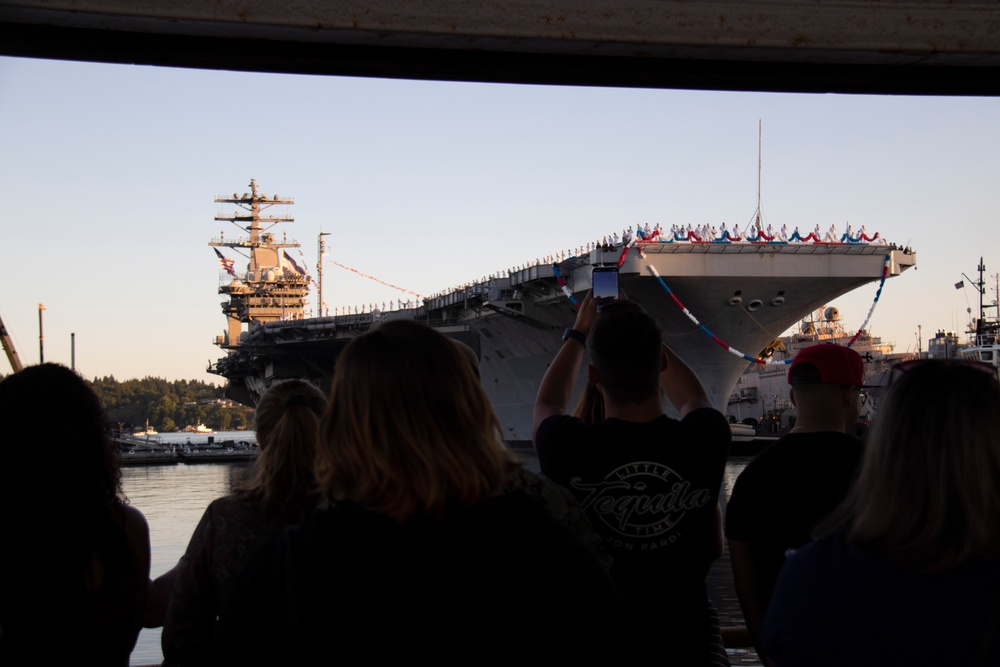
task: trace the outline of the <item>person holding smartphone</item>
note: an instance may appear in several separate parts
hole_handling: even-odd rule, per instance
[[[727,419],[712,406],[700,382],[688,366],[663,343],[660,327],[643,309],[622,296],[597,308],[598,300],[589,292],[581,305],[574,326],[566,331],[563,344],[541,381],[533,412],[534,443],[543,473],[575,494],[614,560],[611,575],[630,608],[630,627],[635,628],[634,652],[670,657],[672,664],[697,665],[710,664],[714,632],[704,580],[713,561],[722,554],[721,514],[717,502],[731,437]],[[604,421],[588,425],[567,413],[574,383],[583,363],[585,348],[589,348],[588,379],[601,393],[605,407]],[[677,410],[681,419],[668,418],[662,410],[661,389]]]

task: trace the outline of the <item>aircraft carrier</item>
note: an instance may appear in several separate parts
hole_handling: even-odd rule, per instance
[[[215,341],[227,354],[207,369],[228,379],[227,397],[252,406],[272,382],[290,378],[309,378],[325,389],[340,350],[355,336],[383,322],[399,318],[419,320],[471,346],[479,354],[482,379],[510,444],[530,442],[531,406],[541,378],[561,342],[562,331],[575,321],[575,300],[581,300],[590,287],[593,267],[619,264],[621,290],[655,317],[664,331],[664,341],[692,366],[715,404],[723,412],[740,375],[773,340],[813,310],[858,287],[896,276],[916,264],[916,254],[876,239],[875,243],[844,235],[844,241],[784,241],[765,234],[758,226],[750,239],[676,240],[671,232],[670,239],[632,240],[595,244],[577,255],[519,268],[400,308],[308,318],[304,316],[311,278],[286,250],[300,244],[272,234],[273,226],[294,220],[286,215],[268,215],[268,208],[293,204],[293,199],[265,195],[252,180],[249,192],[216,198],[215,202],[235,205],[236,213],[216,215],[216,221],[230,221],[250,234],[230,239],[221,236],[211,240],[225,271],[219,286],[228,328]],[[220,247],[238,249],[250,255],[246,271],[236,272],[234,262],[219,251]]]

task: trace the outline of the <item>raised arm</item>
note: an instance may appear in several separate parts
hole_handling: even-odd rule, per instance
[[[542,422],[548,417],[565,414],[570,401],[573,386],[580,369],[584,352],[584,343],[569,337],[563,343],[542,379],[533,409],[533,421],[532,432],[533,438]],[[597,303],[588,292],[579,309],[573,328],[585,336],[589,334],[597,313]]]
[[[677,409],[681,418],[696,409],[713,407],[700,381],[688,365],[679,357],[664,343],[663,350],[668,362],[660,376],[660,386],[673,406]]]

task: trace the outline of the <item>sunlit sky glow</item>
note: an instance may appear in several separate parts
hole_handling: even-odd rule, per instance
[[[299,242],[314,274],[317,232],[328,231],[329,258],[414,292],[429,294],[641,223],[748,225],[757,206],[758,120],[763,120],[763,209],[765,225],[843,230],[848,222],[917,250],[919,268],[889,282],[869,328],[902,351],[915,350],[918,324],[926,340],[939,328],[963,330],[979,299],[974,288],[954,289],[963,272],[972,275],[981,254],[991,275],[1000,268],[994,237],[1000,202],[1000,99],[725,93],[402,81],[222,72],[0,58],[0,191],[3,197],[2,241],[7,268],[0,290],[0,311],[25,363],[38,362],[38,303],[45,303],[45,360],[70,363],[70,332],[76,332],[78,368],[87,376],[186,378],[219,381],[204,371],[208,361],[222,356],[211,340],[223,330],[218,262],[206,242],[221,231],[234,237],[239,231],[213,219],[232,208],[214,203],[215,196],[245,191],[252,176],[266,193],[295,197],[294,223],[278,227]],[[410,297],[327,264],[324,295],[331,308]],[[860,326],[875,295],[874,284],[837,301],[848,328]]]

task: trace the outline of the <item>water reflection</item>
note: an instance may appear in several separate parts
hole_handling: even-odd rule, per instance
[[[151,573],[154,578],[173,567],[183,554],[195,527],[209,503],[216,498],[233,493],[248,477],[252,462],[189,465],[181,463],[173,465],[128,467],[123,469],[123,488],[131,503],[143,512],[149,524],[152,550]],[[157,664],[162,661],[159,629],[151,630],[143,629],[131,657],[131,663],[141,665]]]

